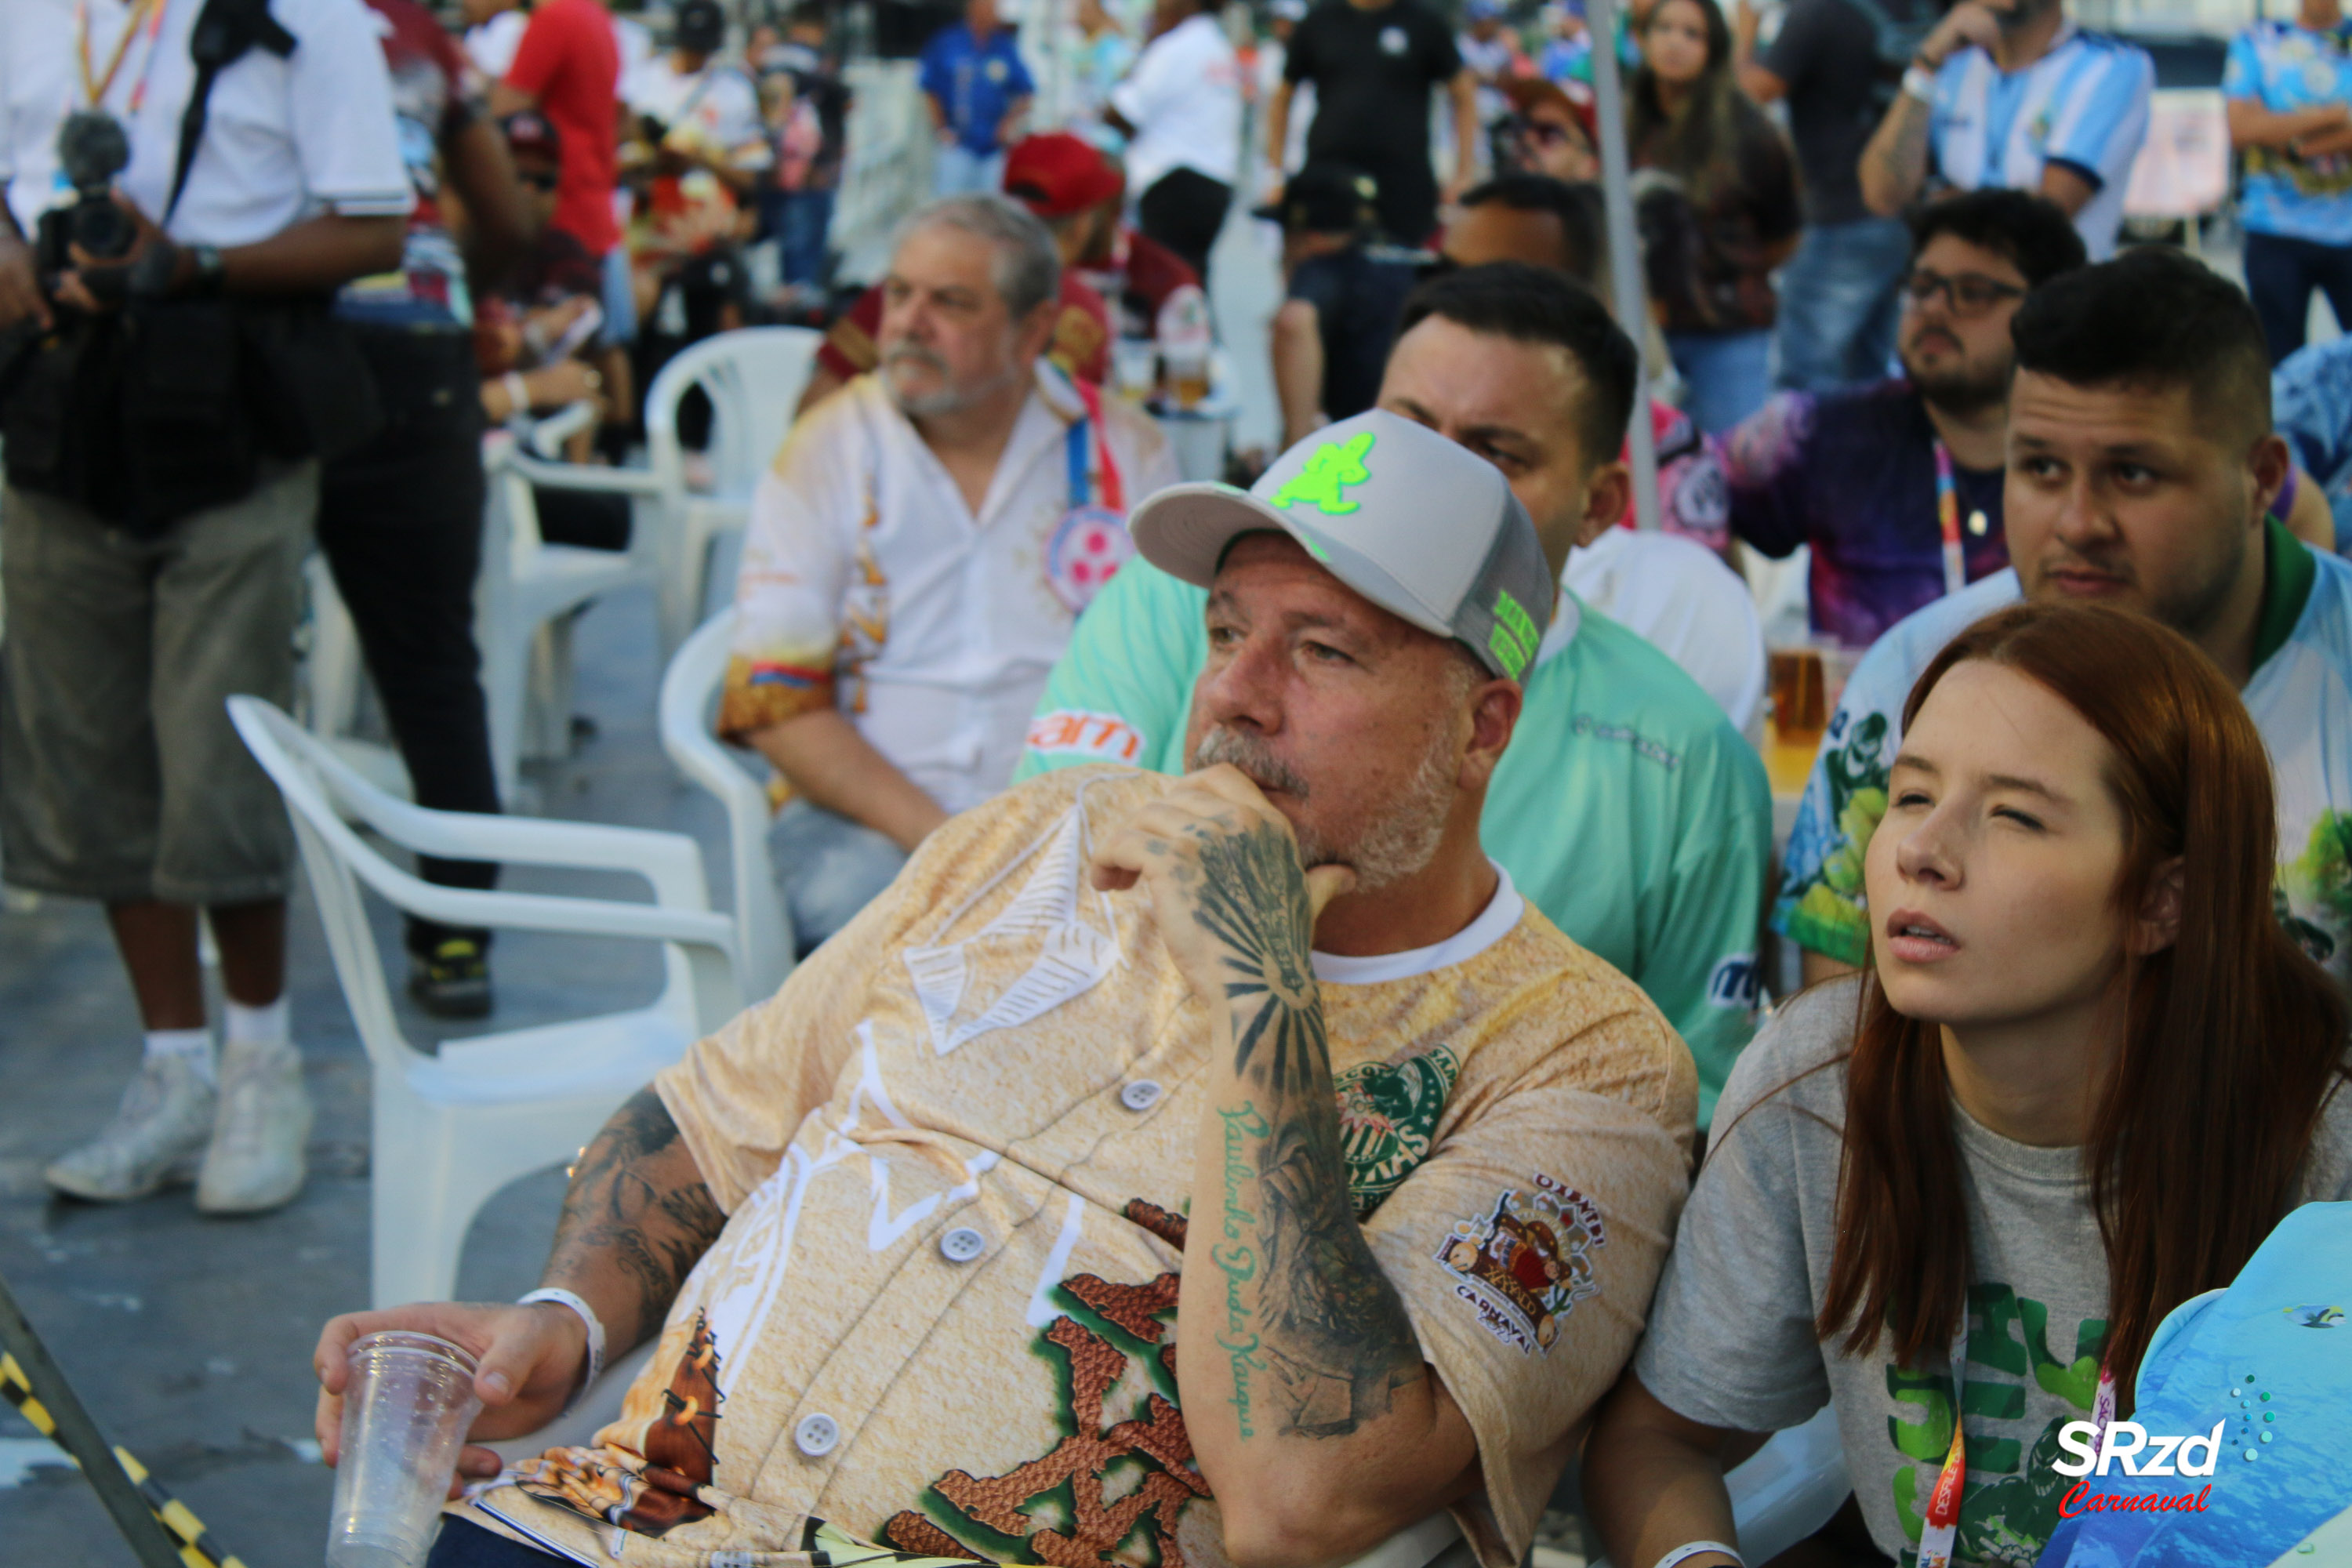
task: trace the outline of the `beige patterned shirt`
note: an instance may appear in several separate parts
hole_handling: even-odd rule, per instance
[[[940,828],[886,894],[799,970],[774,999],[746,1013],[656,1080],[729,1224],[683,1286],[656,1355],[594,1447],[553,1451],[480,1505],[543,1544],[598,1564],[844,1563],[844,1533],[907,1553],[1091,1567],[1226,1568],[1215,1501],[1192,1458],[1173,1366],[1181,1242],[1211,1030],[1138,894],[1097,894],[1086,879],[1090,845],[1174,780],[1102,765],[1045,775]],[[1438,947],[1361,960],[1317,955],[1355,1206],[1433,1363],[1476,1433],[1486,1489],[1455,1511],[1489,1568],[1517,1562],[1580,1424],[1631,1353],[1685,1193],[1696,1086],[1690,1054],[1642,993],[1526,906],[1506,879],[1482,916]]]

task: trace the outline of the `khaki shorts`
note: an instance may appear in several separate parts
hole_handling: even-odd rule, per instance
[[[0,594],[5,594],[6,640],[0,663],[0,874],[24,889],[114,902],[151,900],[226,907],[286,897],[290,888],[293,842],[280,796],[230,725],[224,701],[240,692],[290,705],[301,563],[310,547],[319,493],[317,463],[269,469],[258,488],[240,500],[191,515],[158,538],[132,538],[68,502],[10,487],[0,492]]]

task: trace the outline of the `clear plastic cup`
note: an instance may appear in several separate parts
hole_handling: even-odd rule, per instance
[[[326,1553],[328,1568],[412,1568],[425,1557],[465,1436],[482,1408],[473,1388],[477,1360],[462,1347],[436,1336],[410,1331],[382,1331],[360,1338],[348,1352],[339,1460]]]

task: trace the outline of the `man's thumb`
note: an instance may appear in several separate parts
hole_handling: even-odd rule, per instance
[[[1305,874],[1305,882],[1312,913],[1318,917],[1333,899],[1352,890],[1357,879],[1355,868],[1342,864],[1326,864],[1307,869]]]

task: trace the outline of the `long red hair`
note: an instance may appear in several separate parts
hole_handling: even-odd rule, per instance
[[[2025,605],[1979,621],[1943,650],[1915,684],[1903,713],[1906,731],[1943,676],[1963,661],[1984,660],[2027,675],[2065,701],[2109,743],[2107,784],[2126,820],[2126,858],[2112,896],[2119,934],[2167,862],[2181,862],[2181,916],[2177,941],[2156,954],[2124,960],[2122,1038],[2094,1110],[2083,1154],[2109,1268],[2106,1364],[2126,1396],[2156,1324],[2185,1298],[2228,1283],[2291,1205],[2326,1093],[2346,1072],[2347,999],[2283,929],[2273,907],[2276,827],[2272,775],[2260,732],[2218,669],[2183,637],[2153,621],[2101,607]],[[1871,1350],[1884,1327],[1904,1365],[1943,1352],[1962,1320],[1970,1255],[1962,1169],[1938,1025],[1896,1014],[1866,965],[1848,1076],[1833,1260],[1816,1332],[1853,1354]]]

